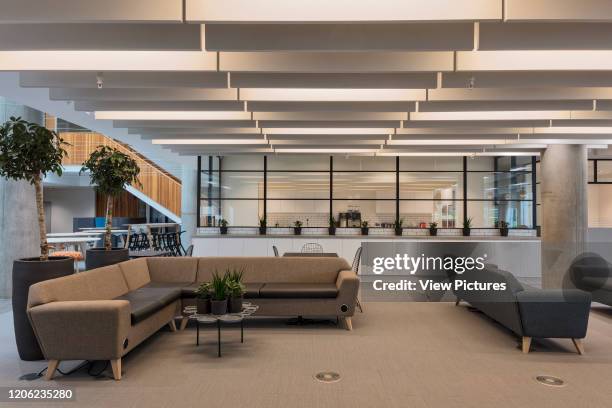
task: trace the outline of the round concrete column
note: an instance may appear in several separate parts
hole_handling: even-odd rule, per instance
[[[541,158],[540,170],[542,218],[541,222],[542,256],[542,287],[547,288],[561,288],[570,265],[574,258],[585,250],[588,223],[587,214],[587,148],[583,145],[551,145],[545,151]]]
[[[186,248],[191,244],[193,236],[196,232],[198,207],[197,206],[198,199],[197,184],[197,158],[191,158],[194,160],[188,160],[188,163],[183,164],[181,178],[181,216],[182,230],[185,231],[182,237],[183,246]]]

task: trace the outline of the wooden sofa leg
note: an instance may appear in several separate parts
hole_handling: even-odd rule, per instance
[[[529,353],[532,337],[524,337],[526,336],[522,337],[522,352],[526,354]]]
[[[578,354],[582,355],[585,353],[583,341],[582,339],[578,339],[572,338],[572,341],[578,353]]]
[[[180,328],[179,328],[181,331],[185,329],[187,325],[189,319],[188,318],[188,317],[183,316],[180,323]]]
[[[347,330],[351,331],[353,330],[352,325],[352,318],[350,317],[344,317],[345,325]]]
[[[55,372],[58,367],[60,361],[58,360],[49,360],[47,370],[44,377],[47,381],[52,379]]]
[[[168,324],[170,328],[170,329],[172,332],[176,332],[177,330],[176,324],[174,318],[168,323]]]
[[[121,380],[121,358],[113,360],[110,360],[114,379],[117,380]]]

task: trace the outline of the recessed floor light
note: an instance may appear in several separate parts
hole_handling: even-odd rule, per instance
[[[334,372],[319,372],[314,376],[317,381],[325,383],[332,383],[340,381],[341,378],[339,373]]]
[[[535,379],[538,383],[549,386],[558,387],[562,387],[566,385],[565,381],[557,377],[545,375],[539,375],[535,377]]]

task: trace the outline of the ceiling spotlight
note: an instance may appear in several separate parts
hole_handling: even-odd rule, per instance
[[[473,89],[475,86],[476,78],[473,76],[469,78],[467,86],[468,89]]]
[[[96,84],[98,89],[102,89],[104,85],[104,79],[103,74],[102,72],[98,72],[96,76]]]

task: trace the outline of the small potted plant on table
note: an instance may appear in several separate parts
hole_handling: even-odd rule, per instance
[[[362,221],[361,226],[361,234],[364,235],[368,235],[369,231],[369,225],[368,221]]]
[[[329,235],[335,235],[336,231],[337,224],[335,219],[333,215],[330,215],[329,218],[329,222],[328,231]]]
[[[463,223],[463,236],[470,236],[471,233],[472,219],[473,218],[469,217],[465,219]]]
[[[224,235],[227,234],[228,230],[228,221],[224,219],[220,219],[219,223],[220,229],[220,234]]]
[[[229,313],[240,313],[242,310],[243,299],[245,291],[245,287],[242,282],[243,276],[243,270],[235,270],[228,273],[228,280],[227,282],[229,294],[229,301],[228,308]]]
[[[302,227],[302,222],[298,220],[294,222],[294,234],[297,235],[301,235]]]
[[[266,235],[266,233],[267,221],[265,217],[263,217],[259,219],[259,231],[260,235]]]
[[[437,236],[438,226],[437,228],[438,224],[436,222],[432,222],[430,223],[429,224],[429,230],[430,236]]]
[[[500,220],[498,223],[498,227],[500,231],[500,235],[504,237],[507,237],[509,233],[509,223],[503,220]]]
[[[211,285],[208,281],[200,285],[196,290],[196,305],[198,314],[207,314],[211,312]]]
[[[401,236],[403,231],[403,219],[397,219],[399,220],[395,220],[394,224],[395,234],[397,236]]]
[[[210,284],[211,292],[211,313],[215,315],[222,315],[227,313],[228,299],[228,279],[227,274],[220,276],[216,271],[213,275],[212,280]]]

